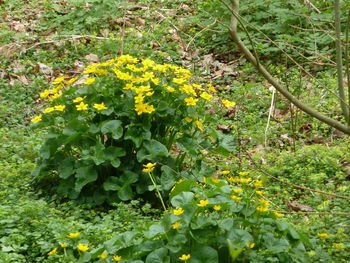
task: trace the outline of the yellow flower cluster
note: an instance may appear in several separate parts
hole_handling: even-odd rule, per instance
[[[142,171],[148,173],[150,173],[155,169],[156,163],[148,163],[145,165],[142,166],[144,167]]]

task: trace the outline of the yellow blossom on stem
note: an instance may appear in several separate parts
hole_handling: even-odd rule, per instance
[[[189,254],[184,254],[182,255],[178,258],[182,261],[186,261],[190,259],[191,257],[191,255]]]
[[[137,103],[139,104],[135,104],[135,110],[139,116],[140,115],[143,113],[147,113],[149,114],[155,111],[155,109],[153,105],[151,105],[144,103]]]
[[[261,198],[258,200],[262,205],[267,206],[269,203],[269,201],[268,201],[263,198]]]
[[[213,96],[210,94],[206,92],[202,92],[200,95],[200,97],[206,100],[211,100]]]
[[[268,210],[268,208],[266,207],[257,207],[256,210],[260,212],[267,212]]]
[[[184,209],[180,207],[181,208],[175,209],[173,210],[173,214],[177,216],[178,216],[184,213]]]
[[[195,123],[197,127],[200,131],[203,131],[203,123],[198,120],[196,120]]]
[[[239,172],[238,175],[242,176],[246,176],[251,172],[247,171],[244,171],[246,172]]]
[[[121,261],[122,259],[122,257],[117,255],[113,257],[113,261]]]
[[[109,256],[108,255],[107,253],[103,253],[99,255],[99,258],[101,259],[105,259]]]
[[[219,205],[214,205],[213,209],[216,211],[222,210],[220,209],[223,208]]]
[[[203,89],[201,85],[197,84],[192,84],[193,87],[198,90],[202,90]],[[209,95],[211,96],[210,93]],[[206,92],[205,91],[205,93],[206,93]]]
[[[234,188],[233,191],[234,193],[238,194],[242,192],[243,190],[240,188]]]
[[[66,236],[69,238],[76,238],[80,236],[80,232],[74,232],[76,233],[71,233]]]
[[[49,253],[48,251],[48,255],[53,255],[57,253],[57,248],[52,249]]]
[[[61,94],[57,93],[53,95],[54,96],[49,97],[50,102],[51,101],[55,100],[63,95]]]
[[[84,85],[89,85],[95,82],[96,80],[96,78],[92,77],[90,77],[86,79],[84,83]]]
[[[256,194],[261,195],[267,194],[267,192],[266,191],[262,191],[258,190],[254,192],[256,192]]]
[[[74,99],[73,102],[76,103],[77,103],[81,102],[85,99],[81,97],[78,97]]]
[[[67,76],[65,75],[58,77],[52,81],[52,84],[57,85],[63,82],[64,80]]]
[[[283,214],[278,212],[274,212],[274,215],[279,218],[280,218],[284,216]]]
[[[329,234],[327,233],[318,233],[317,235],[320,237],[324,238],[329,237]]]
[[[196,99],[192,97],[187,97],[189,98],[185,98],[184,100],[187,106],[195,106],[198,100],[199,99]]]
[[[94,108],[98,110],[106,110],[107,108],[103,102],[99,104],[94,104],[93,107]]]
[[[88,104],[86,104],[83,102],[79,103],[81,104],[76,105],[76,109],[79,111],[84,111],[88,109]]]
[[[67,86],[68,85],[71,85],[78,80],[77,79],[76,77],[74,78],[69,79],[71,80],[66,81]]]
[[[224,171],[220,171],[220,174],[225,175],[229,174],[231,172],[227,170],[222,170]]]
[[[231,195],[230,198],[235,201],[238,202],[240,202],[242,199],[242,197],[234,196],[236,195]]]
[[[144,167],[142,171],[148,173],[150,173],[155,169],[156,163],[148,163],[145,165],[142,166]]]
[[[55,111],[64,111],[66,107],[65,105],[58,105],[54,107]]]
[[[66,243],[62,243],[59,245],[63,248],[69,247],[68,246],[68,244]]]
[[[43,113],[50,113],[56,110],[55,109],[54,107],[49,107],[45,109],[44,108]]]
[[[214,86],[210,84],[207,84],[208,89],[212,92],[215,93],[217,92]]]
[[[41,114],[35,117],[30,121],[33,123],[37,123],[42,121],[42,115]]]
[[[260,180],[256,180],[254,183],[254,187],[257,188],[261,188],[263,186],[263,182]]]
[[[166,88],[168,92],[175,92],[175,88],[172,87],[167,85],[165,88]]]
[[[83,244],[79,243],[77,246],[77,249],[80,251],[85,252],[89,250],[89,245],[87,244]]]
[[[172,229],[178,229],[179,228],[181,224],[180,221],[179,221],[175,222],[175,223],[171,225]]]
[[[204,200],[200,200],[198,204],[197,205],[197,206],[202,207],[204,207],[208,205],[209,201],[210,200],[206,199]]]
[[[181,85],[182,84],[186,83],[188,81],[186,79],[182,78],[173,78],[172,81],[173,83]]]
[[[189,117],[187,117],[186,116],[185,121],[189,123],[193,121],[193,119]]]
[[[231,108],[235,106],[236,104],[237,103],[227,100],[224,99],[220,101],[224,104],[224,106],[227,108]]]
[[[247,247],[251,249],[254,248],[255,244],[256,243],[249,243],[248,242]]]
[[[51,93],[49,90],[44,90],[44,91],[40,93],[40,98],[43,99],[47,98]]]

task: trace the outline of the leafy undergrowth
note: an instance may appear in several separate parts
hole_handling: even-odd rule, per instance
[[[33,179],[30,175],[35,166],[38,151],[44,140],[44,133],[27,129],[31,118],[44,109],[38,95],[46,89],[49,82],[65,73],[71,78],[82,72],[86,65],[110,59],[122,53],[145,57],[185,67],[200,77],[198,81],[214,82],[218,88],[220,96],[237,102],[237,106],[225,113],[219,125],[213,125],[218,131],[236,137],[235,154],[224,157],[211,154],[207,155],[213,170],[229,170],[233,173],[250,170],[252,177],[264,180],[266,193],[263,197],[270,202],[269,209],[285,214],[283,221],[293,224],[301,233],[308,233],[311,243],[321,244],[316,250],[308,250],[309,262],[320,262],[321,250],[328,253],[331,258],[324,257],[325,262],[346,262],[350,259],[349,234],[349,200],[300,189],[277,181],[265,175],[262,171],[286,182],[347,197],[350,193],[348,166],[350,162],[348,138],[298,111],[282,98],[276,95],[275,107],[268,127],[265,132],[272,94],[268,87],[245,60],[237,56],[224,28],[214,23],[217,16],[199,9],[197,3],[184,0],[174,1],[116,1],[109,0],[69,1],[29,1],[15,0],[0,4],[1,19],[0,30],[0,145],[0,164],[1,168],[0,189],[0,262],[59,262],[48,255],[53,248],[70,240],[67,235],[81,232],[79,239],[82,244],[88,243],[97,249],[127,231],[142,233],[146,225],[157,223],[163,213],[140,201],[132,201],[128,204],[112,204],[108,207],[95,208],[61,200],[56,196],[47,197],[31,187]],[[317,62],[333,64],[329,58],[328,39],[315,32],[311,35],[303,32],[290,38],[290,33],[275,37],[281,43],[299,45],[302,41],[311,62],[309,69],[318,76],[318,81],[314,82],[287,65],[280,65],[270,69],[276,74],[283,72],[282,81],[307,102],[330,115],[338,114],[335,97],[330,94],[336,89],[332,69],[321,69]],[[264,27],[266,33],[279,22],[278,31],[284,33],[286,23],[305,26],[305,20],[295,23],[285,4],[262,1],[258,6],[252,1],[247,1],[242,11],[255,10],[259,16],[254,25]],[[274,61],[278,50],[264,44],[257,47],[264,55]],[[212,1],[203,1],[199,6],[211,8],[215,6]],[[327,1],[314,1],[316,5],[327,9]],[[319,18],[331,19],[328,10],[322,17],[316,15],[312,23]],[[274,11],[266,17],[266,8],[278,6]],[[314,62],[313,55],[319,51],[323,57]],[[329,24],[317,21],[316,27],[325,28]],[[311,43],[320,41],[322,48],[316,49]],[[300,13],[309,14],[310,10],[300,6]],[[320,82],[326,85],[331,91],[321,88]],[[246,255],[254,251],[244,247]],[[247,151],[251,154],[255,164],[247,156]],[[275,21],[280,16],[286,17],[283,21]],[[61,257],[60,262],[72,262]],[[217,113],[213,108],[207,114]],[[165,250],[157,250],[161,255]],[[210,227],[216,226],[210,221]]]

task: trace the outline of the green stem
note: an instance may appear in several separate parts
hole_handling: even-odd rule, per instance
[[[148,173],[153,184],[157,192],[159,198],[162,204],[164,211],[166,211],[167,210],[164,202],[159,190],[153,177],[151,173]]]

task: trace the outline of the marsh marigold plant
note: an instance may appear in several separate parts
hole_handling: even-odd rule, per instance
[[[193,162],[201,158],[203,146],[228,152],[233,149],[225,138],[217,131],[209,133],[210,123],[214,117],[205,113],[212,100],[222,105],[221,109],[225,108],[229,102],[220,100],[216,95],[216,89],[210,84],[205,85],[192,82],[192,72],[179,66],[168,64],[159,64],[149,58],[139,59],[126,54],[105,62],[93,64],[86,67],[82,74],[73,78],[65,75],[57,78],[52,82],[52,87],[40,93],[40,98],[46,106],[39,115],[31,119],[34,127],[49,129],[47,139],[41,149],[36,170],[33,173],[37,183],[43,187],[57,193],[61,196],[97,204],[131,199],[146,192],[151,183],[147,173],[142,173],[142,163],[163,163],[154,176],[164,192],[170,190],[177,179],[175,175],[170,175],[170,170],[180,171],[186,155],[191,155]],[[179,150],[175,153],[171,151],[176,143]],[[151,167],[144,168],[151,171]],[[210,133],[212,138],[207,138]],[[166,176],[166,181],[161,180]]]

